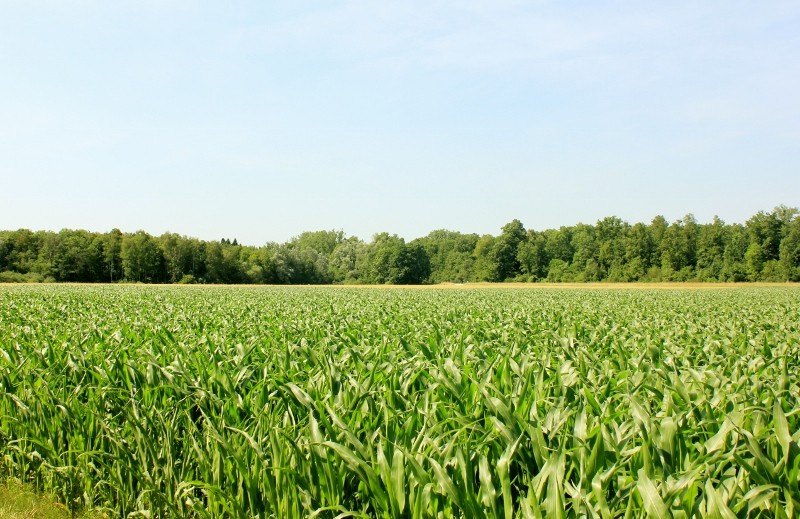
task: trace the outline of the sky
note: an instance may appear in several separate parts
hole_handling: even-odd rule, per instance
[[[658,214],[673,222],[690,213],[703,223],[717,215],[730,224],[781,204],[800,206],[800,2],[792,1],[567,1],[460,0],[356,1],[0,0],[0,229],[61,230],[174,232],[211,241],[226,237],[250,245],[287,241],[305,231],[337,229],[366,240],[384,230],[410,240],[440,229],[498,235],[503,224],[519,218],[528,229],[541,230],[617,216],[631,223],[648,222]]]

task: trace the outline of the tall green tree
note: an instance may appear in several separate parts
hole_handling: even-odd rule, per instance
[[[800,217],[794,217],[790,222],[786,224],[786,233],[780,245],[780,260],[787,280],[795,282],[800,281]]]
[[[430,274],[430,263],[424,248],[418,244],[412,246],[406,245],[402,237],[392,234],[384,233],[376,234],[368,248],[368,262],[366,276],[368,282],[379,284],[416,284],[424,282]]]
[[[697,223],[693,215],[689,214],[682,219],[671,224],[664,233],[661,243],[661,253],[662,275],[674,281],[685,281],[692,277],[696,260]]]
[[[56,271],[56,263],[57,259],[61,253],[60,249],[64,231],[62,229],[62,233],[56,233],[48,231],[39,231],[35,233],[38,243],[38,254],[37,259],[31,267],[31,271],[39,274],[48,279],[52,279],[58,281],[64,281]]]
[[[760,211],[746,222],[746,226],[752,242],[756,242],[760,245],[764,255],[765,260],[771,260],[778,259],[779,253],[780,242],[783,236],[783,231],[784,223],[778,216],[777,212],[765,213]]]
[[[102,270],[102,249],[91,233],[81,230],[69,230],[65,229],[58,233],[58,242],[52,264],[52,270],[57,281],[86,282],[96,281],[99,277]]]
[[[692,279],[729,281],[798,279],[798,208],[778,206],[771,212],[760,211],[744,224],[726,224],[716,216],[710,224],[698,224],[691,214],[669,225],[661,215],[650,222],[631,225],[616,217],[603,218],[594,225],[581,224],[538,232],[527,231],[518,219],[503,226],[499,236],[467,234],[441,229],[408,243],[396,235],[381,232],[369,245],[355,238],[345,238],[343,231],[317,231],[303,233],[284,244],[272,243],[259,247],[241,246],[236,239],[207,242],[170,233],[154,238],[143,231],[127,235],[116,229],[104,234],[65,229],[59,232],[24,230],[0,232],[0,279],[10,281],[116,281],[123,277],[131,281],[156,282],[263,283],[398,283],[527,280],[576,281],[688,280]]]
[[[628,224],[617,217],[611,216],[598,221],[596,225],[596,236],[599,244],[598,259],[602,277],[611,281],[628,281],[624,267],[625,259],[625,246],[626,236],[628,229]]]
[[[127,280],[138,282],[153,283],[162,281],[162,274],[163,256],[153,237],[141,230],[123,237],[121,245],[121,256],[124,275]]]
[[[427,236],[412,241],[411,244],[420,244],[425,250],[430,262],[431,273],[429,281],[433,283],[452,282],[463,282],[473,279],[473,271],[475,259],[473,255],[479,237],[475,234],[468,234],[442,229],[430,232]]]
[[[648,229],[654,245],[653,254],[650,260],[650,264],[656,266],[659,270],[658,278],[660,279],[664,245],[664,237],[666,234],[669,224],[663,215],[658,215],[652,219],[652,220],[648,227]]]
[[[338,244],[334,249],[329,260],[329,271],[331,279],[337,283],[357,283],[363,281],[365,275],[359,267],[363,267],[366,262],[365,260],[358,261],[366,256],[367,245],[355,237],[351,237]]]
[[[728,238],[728,229],[724,222],[717,216],[714,216],[712,224],[700,225],[698,230],[697,261],[696,267],[698,278],[702,280],[717,281],[723,278],[724,262],[724,253]]]
[[[206,274],[205,279],[208,283],[231,284],[236,284],[241,283],[246,279],[242,267],[242,263],[239,256],[241,250],[241,246],[232,244],[229,239],[224,242],[211,242],[206,245],[205,256],[205,262]]]
[[[551,260],[556,259],[560,260],[568,264],[573,261],[574,250],[571,241],[573,231],[571,228],[562,226],[558,229],[552,229],[544,231],[546,242],[545,248],[548,256]]]
[[[727,240],[723,254],[723,266],[721,277],[724,281],[737,282],[747,281],[747,270],[745,262],[745,258],[749,245],[749,240],[748,233],[742,224],[734,224],[728,227],[727,234]]]
[[[517,256],[519,246],[526,238],[526,231],[521,221],[514,219],[502,227],[500,236],[495,241],[490,257],[494,263],[494,277],[493,281],[503,281],[514,277],[520,274],[520,266]]]
[[[649,227],[642,223],[637,223],[629,229],[625,242],[625,252],[626,274],[629,280],[638,280],[645,279],[653,266],[652,262],[657,248]]]
[[[749,238],[749,244],[745,259],[748,277],[751,280],[778,281],[786,279],[788,275],[784,270],[785,262],[780,261],[780,254],[781,243],[790,230],[791,223],[798,213],[798,209],[781,205],[769,213],[761,211],[747,220],[745,225]]]
[[[528,281],[536,281],[544,279],[547,275],[547,270],[549,261],[546,251],[546,239],[543,234],[528,229],[528,235],[526,240],[519,244],[517,255],[517,260],[519,263],[521,272],[528,277]]]
[[[473,267],[474,280],[479,281],[499,281],[499,273],[497,269],[497,264],[493,256],[493,252],[497,238],[487,234],[480,237],[477,241],[473,252],[474,260],[474,269]]]
[[[299,249],[311,249],[326,257],[330,257],[337,246],[345,241],[344,231],[338,230],[331,230],[329,231],[323,230],[319,231],[304,232],[295,238],[291,240],[290,244]]]
[[[167,282],[176,283],[182,279],[187,273],[184,267],[185,264],[182,252],[181,239],[179,235],[172,233],[165,233],[158,238],[159,245],[161,249],[164,259],[164,265]]]
[[[9,271],[8,258],[9,253],[12,249],[12,246],[8,237],[8,233],[4,231],[0,231],[0,272]]]
[[[545,247],[546,252],[549,259],[548,268],[547,281],[554,282],[570,282],[575,280],[577,273],[573,270],[572,265],[574,257],[574,249],[572,243],[573,228],[563,226],[558,229],[553,229],[545,231],[546,242]]]
[[[395,282],[399,284],[421,284],[426,282],[431,273],[430,260],[424,248],[419,244],[406,244],[401,248],[397,262],[397,270]]]
[[[9,270],[23,274],[33,271],[39,255],[39,251],[41,243],[41,234],[38,235],[28,229],[20,229],[9,233],[8,240],[10,244],[6,259]]]
[[[122,255],[121,254],[122,248],[123,234],[119,229],[115,228],[100,238],[102,251],[103,281],[114,282],[123,277]]]
[[[575,273],[576,280],[585,281],[600,281],[603,277],[598,260],[599,250],[600,248],[597,240],[595,227],[587,224],[578,224],[571,229],[570,236],[570,245],[573,252],[572,261],[568,269]]]

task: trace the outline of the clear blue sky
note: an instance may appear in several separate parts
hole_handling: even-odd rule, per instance
[[[588,222],[614,214],[634,224],[662,213],[670,222],[692,212],[703,223],[717,214],[727,222],[742,222],[759,210],[771,210],[776,204],[800,205],[800,1],[701,1],[393,1],[313,2],[150,0],[0,0],[0,229],[60,229],[172,231],[204,239],[234,238],[251,245],[285,240],[307,230],[338,229],[367,240],[382,230],[412,239],[439,228],[493,234],[515,217],[534,230]]]

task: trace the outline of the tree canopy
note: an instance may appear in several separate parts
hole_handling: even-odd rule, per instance
[[[470,234],[441,229],[409,242],[393,233],[377,233],[368,243],[338,230],[307,231],[287,242],[253,246],[241,245],[235,238],[209,242],[169,232],[157,237],[140,230],[129,234],[116,229],[103,233],[65,229],[59,232],[27,230],[0,231],[0,281],[191,283],[316,284],[342,283],[409,284],[482,281],[571,282],[600,281],[800,281],[800,216],[797,208],[780,205],[770,212],[759,211],[743,224],[727,224],[716,217],[709,223],[699,223],[691,213],[673,223],[658,215],[649,222],[631,224],[611,215],[596,222],[543,230],[528,229],[516,218],[502,227],[498,236]]]

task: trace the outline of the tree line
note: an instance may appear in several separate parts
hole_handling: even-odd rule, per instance
[[[727,224],[716,216],[711,223],[698,223],[691,214],[671,223],[659,215],[650,222],[630,224],[612,215],[596,222],[539,231],[528,229],[517,219],[503,226],[499,235],[476,235],[441,229],[409,242],[394,234],[378,233],[369,243],[337,231],[305,232],[285,243],[269,243],[260,247],[241,245],[235,240],[205,241],[172,233],[154,236],[142,231],[124,233],[117,229],[104,233],[65,229],[59,232],[30,230],[0,231],[0,282],[100,282],[270,284],[329,284],[334,283],[407,284],[485,281],[564,282],[627,281],[800,281],[800,218],[797,208],[779,206],[770,212],[759,211],[743,224]]]

